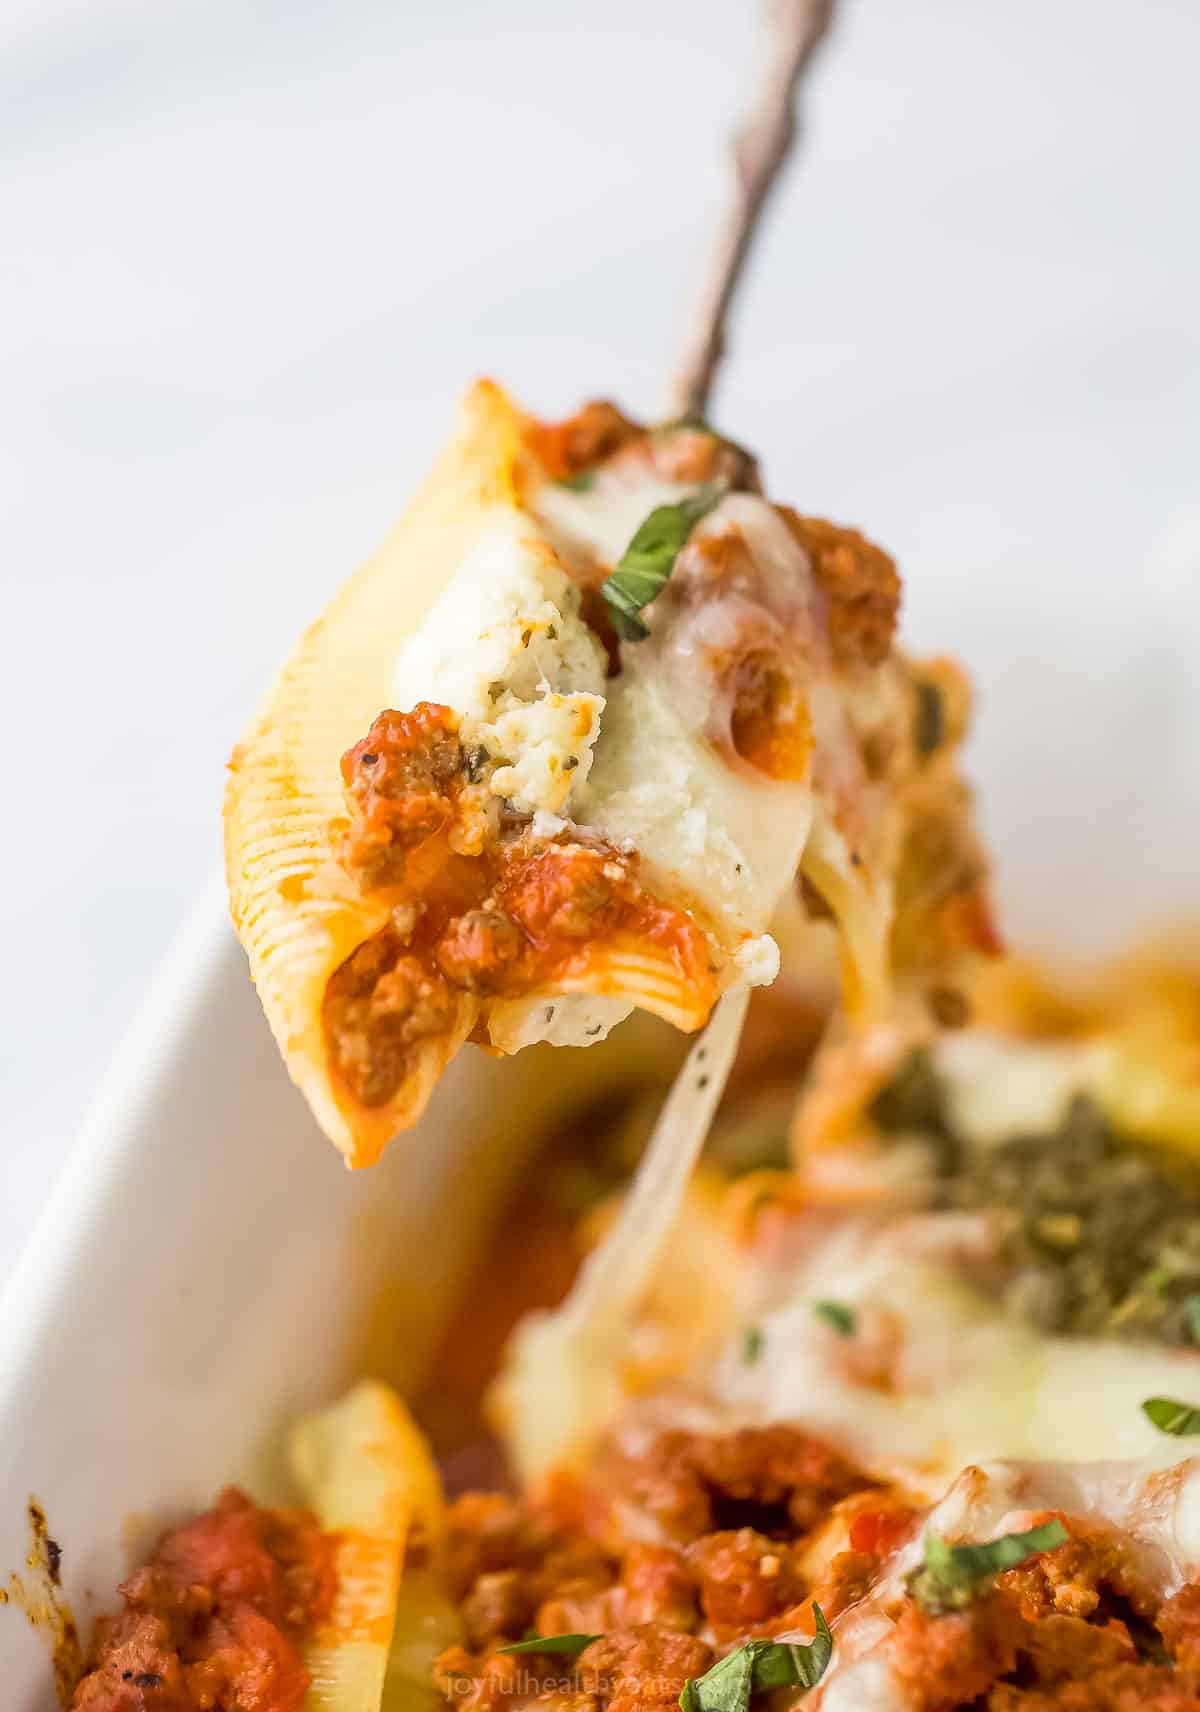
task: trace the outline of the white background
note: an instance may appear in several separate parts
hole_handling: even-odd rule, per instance
[[[298,629],[381,534],[436,443],[465,380],[488,370],[547,413],[599,391],[654,412],[721,182],[721,148],[751,56],[750,0],[398,0],[8,1],[0,21],[0,635],[0,742],[3,746],[0,1273],[23,1235],[155,962],[218,859],[222,762],[254,696]],[[983,701],[976,759],[1009,916],[1018,938],[1085,945],[1200,895],[1194,827],[1200,796],[1200,691],[1191,683],[1200,560],[1199,7],[1182,0],[843,0],[842,24],[813,81],[804,158],[773,208],[714,415],[763,453],[774,490],[807,509],[864,525],[901,559],[914,644],[958,647],[978,669]]]

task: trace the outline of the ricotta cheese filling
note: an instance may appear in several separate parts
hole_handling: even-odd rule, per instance
[[[605,654],[598,639],[580,616],[580,593],[526,516],[497,506],[484,539],[464,560],[422,627],[406,643],[397,660],[392,683],[393,705],[408,708],[424,700],[449,706],[459,717],[464,745],[482,751],[495,765],[488,783],[493,797],[509,800],[520,813],[564,816],[589,772],[605,706]]]

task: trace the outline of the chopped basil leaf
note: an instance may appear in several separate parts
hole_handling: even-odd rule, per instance
[[[812,1643],[804,1644],[754,1639],[723,1658],[702,1677],[689,1680],[678,1698],[682,1712],[747,1712],[752,1693],[782,1687],[810,1688],[820,1681],[833,1653],[833,1636],[820,1606],[813,1605],[815,1632]]]
[[[847,1305],[834,1300],[819,1300],[813,1303],[814,1314],[828,1325],[841,1337],[848,1338],[854,1335],[857,1323],[857,1317],[855,1311]]]
[[[833,1636],[821,1608],[814,1603],[813,1610],[815,1632],[813,1640],[806,1644],[782,1642],[766,1643],[754,1663],[753,1684],[755,1691],[785,1686],[813,1687],[820,1681],[828,1666],[833,1652]]]
[[[1066,1542],[1070,1536],[1061,1521],[1055,1518],[1023,1532],[1008,1533],[986,1543],[953,1545],[931,1530],[925,1534],[923,1564],[908,1576],[908,1589],[923,1610],[934,1615],[965,1608],[996,1576]]]
[[[1185,1322],[1192,1341],[1200,1345],[1200,1294],[1191,1294],[1185,1298],[1181,1306]]]
[[[688,429],[704,433],[716,438],[721,438],[717,430],[698,412],[689,412],[680,416],[669,419],[657,425],[655,432],[668,433],[682,429]]]
[[[522,1641],[498,1649],[501,1653],[522,1654],[556,1654],[574,1657],[601,1636],[584,1633],[566,1633],[547,1637],[532,1635]]]
[[[924,681],[917,684],[917,708],[914,738],[918,754],[924,759],[930,757],[942,744],[945,734],[945,722],[942,695],[937,685]]]
[[[596,472],[592,469],[582,469],[582,470],[558,479],[555,485],[576,492],[587,492],[593,487],[596,477]]]
[[[742,1360],[747,1365],[753,1365],[761,1356],[765,1343],[765,1336],[760,1326],[749,1326],[742,1333]]]
[[[657,597],[670,577],[678,555],[696,524],[722,499],[725,489],[717,484],[708,484],[677,503],[655,507],[639,526],[614,571],[601,586],[601,594],[607,605],[614,628],[624,640],[643,640],[650,632],[639,615],[642,609]]]
[[[1145,1400],[1141,1406],[1144,1413],[1154,1426],[1164,1433],[1174,1436],[1189,1436],[1200,1434],[1200,1408],[1168,1398],[1157,1397]]]
[[[747,1712],[751,1693],[755,1643],[751,1642],[737,1649],[722,1659],[704,1675],[686,1682],[678,1700],[683,1712]]]

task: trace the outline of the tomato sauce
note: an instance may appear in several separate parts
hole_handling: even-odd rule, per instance
[[[835,661],[842,666],[878,667],[888,656],[896,629],[900,599],[900,581],[893,559],[856,530],[821,519],[801,516],[786,505],[775,507],[808,557],[816,580],[826,599],[828,632]]]
[[[679,978],[707,1009],[714,995],[707,940],[692,915],[653,896],[637,879],[637,859],[595,842],[549,842],[534,836],[524,821],[481,832],[470,790],[475,761],[462,750],[453,713],[435,704],[421,703],[408,715],[386,710],[343,759],[343,775],[356,812],[343,845],[343,862],[367,890],[390,889],[393,923],[355,952],[329,982],[324,1007],[326,1035],[337,1071],[356,1098],[369,1107],[388,1103],[407,1075],[414,1045],[451,1030],[461,996],[517,997],[589,971],[600,947],[626,938],[667,953]]]
[[[595,465],[629,444],[645,437],[645,431],[610,402],[596,399],[587,403],[572,416],[557,423],[531,422],[528,426],[529,437],[538,460],[552,479],[562,481]]]
[[[90,1668],[80,1681],[71,1702],[72,1712],[287,1712],[299,1712],[310,1684],[300,1651],[306,1631],[329,1612],[334,1592],[333,1542],[305,1511],[262,1509],[231,1487],[212,1509],[164,1535],[153,1557],[122,1586],[124,1611],[100,1624]]]

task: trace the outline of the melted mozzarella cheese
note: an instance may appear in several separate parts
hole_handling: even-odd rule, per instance
[[[855,1712],[906,1712],[907,1704],[886,1660],[868,1656],[855,1662],[835,1655],[835,1662],[828,1676],[807,1703],[815,1712]],[[843,1633],[838,1630],[835,1651],[846,1648]]]
[[[587,487],[579,490],[554,481],[541,486],[533,501],[533,509],[551,539],[567,561],[590,567],[594,561],[611,569],[617,563],[637,530],[654,508],[676,504],[696,490],[692,487],[662,479],[646,471],[626,472],[599,470]]]
[[[505,1423],[509,1448],[519,1471],[530,1480],[582,1454],[595,1431],[620,1411],[631,1326],[677,1219],[690,1180],[733,1065],[749,996],[744,990],[724,994],[671,1089],[642,1158],[632,1189],[604,1241],[589,1255],[561,1307],[525,1318],[512,1339],[505,1367],[493,1390],[493,1407]]]
[[[762,1355],[749,1367],[741,1357],[741,1338],[731,1341],[706,1379],[714,1395],[741,1419],[797,1422],[810,1427],[872,1471],[934,1496],[964,1466],[988,1457],[1082,1460],[1139,1457],[1176,1461],[1178,1448],[1154,1428],[1139,1408],[1146,1396],[1195,1394],[1198,1370],[1194,1353],[1107,1340],[1047,1337],[960,1281],[955,1262],[987,1255],[987,1225],[973,1216],[934,1214],[879,1221],[861,1218],[811,1220],[800,1254],[781,1277],[777,1259],[759,1287]],[[855,1336],[843,1339],[816,1316],[814,1303],[832,1297],[854,1311]]]
[[[984,1147],[1015,1135],[1053,1133],[1062,1124],[1075,1097],[1097,1085],[1104,1060],[1104,1050],[1095,1043],[1023,1041],[978,1029],[945,1036],[937,1045],[935,1058],[946,1092],[948,1114],[953,1127],[969,1141]]]
[[[616,845],[636,848],[653,870],[686,877],[691,892],[721,921],[734,939],[763,937],[776,903],[794,878],[811,824],[812,800],[808,785],[781,784],[733,768],[683,716],[666,683],[632,651],[611,696],[592,773],[581,801],[583,821]]]
[[[717,743],[728,722],[729,697],[720,662],[744,643],[748,630],[795,650],[816,627],[809,562],[770,504],[754,495],[728,494],[692,533],[693,541],[735,533],[745,543],[756,571],[757,589],[725,591],[651,613],[651,637],[621,648],[621,673],[611,681],[593,768],[578,795],[577,819],[615,844],[635,847],[653,870],[685,877],[694,896],[724,924],[731,937],[759,941],[744,954],[772,979],[779,959],[765,933],[776,904],[793,880],[813,821],[810,783],[779,783],[735,761]],[[575,492],[551,483],[539,491],[534,508],[578,577],[594,582],[613,568],[639,525],[656,506],[678,503],[690,490],[639,472],[600,471],[587,491]]]

